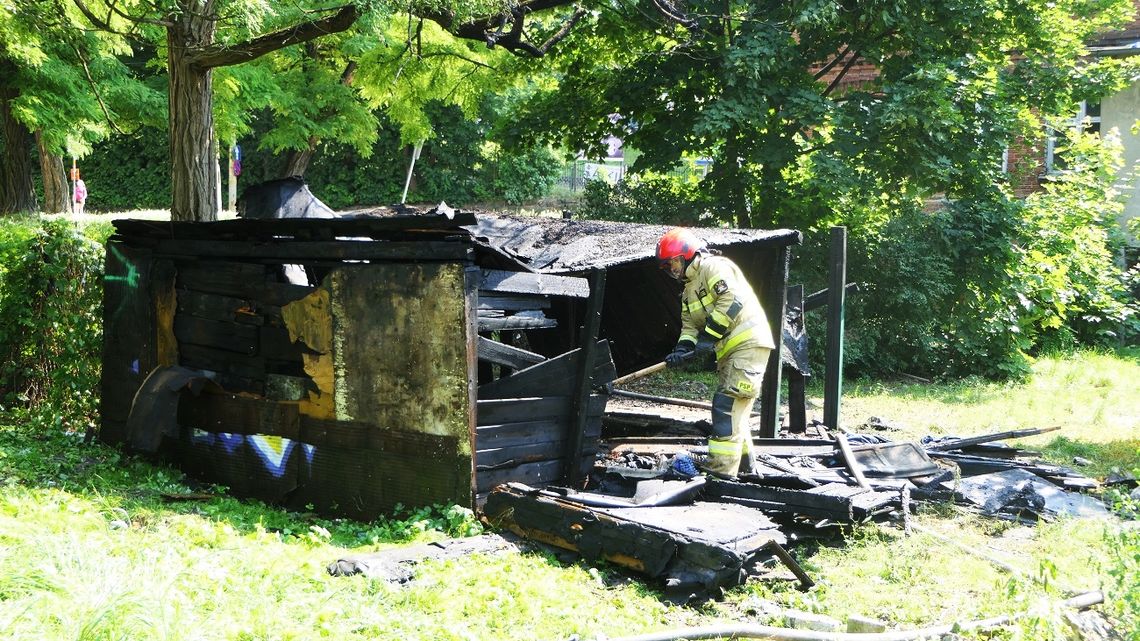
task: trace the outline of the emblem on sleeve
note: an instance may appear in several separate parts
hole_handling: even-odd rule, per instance
[[[722,295],[729,290],[728,285],[726,281],[722,279],[716,283],[713,287],[714,292],[718,295]]]

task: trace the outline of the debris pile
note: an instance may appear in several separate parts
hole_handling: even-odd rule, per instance
[[[781,563],[805,588],[813,582],[785,549],[805,540],[837,537],[837,525],[905,517],[919,500],[951,500],[979,514],[1029,523],[1062,515],[1101,516],[1110,514],[1099,500],[1081,492],[1099,488],[1098,482],[1069,468],[1041,463],[1032,452],[996,443],[1003,440],[1045,433],[1058,428],[1023,430],[965,438],[926,438],[919,442],[891,442],[877,435],[829,433],[816,425],[813,438],[754,439],[755,473],[728,480],[686,473],[685,461],[705,451],[693,435],[641,437],[628,436],[605,440],[593,472],[583,489],[555,487],[535,488],[517,482],[499,486],[488,497],[483,514],[492,523],[527,538],[576,552],[589,559],[604,559],[664,582],[667,593],[687,600],[711,595]]]

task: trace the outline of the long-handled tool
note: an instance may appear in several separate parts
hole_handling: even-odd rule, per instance
[[[623,376],[613,380],[612,384],[616,386],[625,383],[656,373],[663,370],[667,367],[667,363],[663,361]]]

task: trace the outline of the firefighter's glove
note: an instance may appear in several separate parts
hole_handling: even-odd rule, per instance
[[[694,354],[694,349],[693,344],[686,341],[682,343],[678,343],[672,352],[665,357],[666,367],[673,368],[677,368],[682,367],[691,359]]]
[[[695,355],[698,361],[704,361],[710,358],[715,353],[715,346],[717,339],[706,333],[702,333],[695,346]]]

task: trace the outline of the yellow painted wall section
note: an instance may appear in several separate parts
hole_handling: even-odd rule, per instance
[[[304,298],[285,305],[282,309],[282,316],[291,341],[303,343],[316,354],[303,354],[305,371],[313,380],[319,391],[309,392],[308,398],[299,402],[299,411],[303,414],[317,418],[335,418],[334,389],[335,381],[333,371],[334,357],[332,352],[333,336],[330,296],[329,291],[322,286]]]

